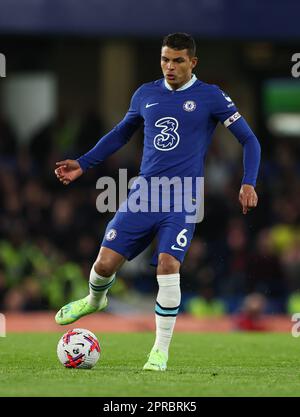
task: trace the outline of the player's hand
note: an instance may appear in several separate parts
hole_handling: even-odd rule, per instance
[[[252,185],[244,184],[241,187],[239,195],[239,200],[243,210],[243,214],[248,214],[246,213],[257,206],[258,198],[254,188]]]
[[[73,160],[67,159],[67,160],[56,162],[57,167],[54,172],[59,181],[66,185],[73,181],[79,177],[83,174],[83,171],[78,162],[79,161]]]

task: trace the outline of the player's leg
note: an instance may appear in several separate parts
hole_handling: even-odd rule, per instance
[[[82,299],[70,303],[62,307],[55,316],[55,319],[58,324],[64,325],[72,323],[84,316],[104,309],[107,304],[107,300],[106,295],[108,290],[113,284],[116,271],[121,267],[125,260],[125,258],[120,254],[106,247],[101,247],[97,259],[92,267],[90,274],[89,283],[90,292],[89,295]]]
[[[147,362],[144,366],[144,370],[162,371],[166,370],[168,357],[169,346],[171,341],[176,320],[180,304],[181,297],[180,286],[180,276],[179,272],[180,266],[180,262],[174,257],[167,253],[160,253],[158,258],[157,275],[157,279],[159,288],[157,297],[155,310],[156,332],[156,337],[154,345],[151,351]]]
[[[195,224],[190,223],[186,223],[185,213],[170,213],[164,215],[161,219],[157,237],[158,239],[157,251],[151,263],[157,266],[157,279],[159,288],[157,298],[155,310],[156,330],[156,339],[148,361],[143,368],[146,370],[165,370],[168,357],[169,346],[171,341],[181,299],[180,282],[180,266],[190,245],[195,229]]]
[[[87,299],[89,304],[98,310],[102,310],[107,304],[107,300],[106,295],[108,291],[112,286],[115,280],[116,273],[120,268],[125,261],[125,257],[113,250],[109,248],[102,246],[100,250],[97,258],[94,264],[91,269],[89,280],[89,295]]]
[[[84,315],[99,311],[105,308],[107,304],[106,294],[109,288],[113,285],[115,273],[121,266],[126,259],[131,260],[140,253],[152,241],[154,231],[152,231],[154,220],[149,218],[148,213],[132,213],[129,211],[122,212],[118,211],[112,220],[108,223],[97,259],[91,270],[89,281],[90,292],[88,296],[80,300],[70,303],[63,307],[56,315],[55,319],[58,324],[69,324],[77,320]]]

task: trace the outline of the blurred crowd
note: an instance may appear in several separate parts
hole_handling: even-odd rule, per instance
[[[89,171],[73,184],[63,187],[54,176],[55,162],[67,158],[75,158],[90,149],[104,132],[102,124],[94,111],[88,114],[73,118],[61,112],[57,119],[42,128],[25,144],[20,144],[17,140],[13,129],[3,115],[0,115],[0,188],[2,197],[0,203],[0,310],[24,310],[55,309],[65,302],[86,294],[90,268],[97,255],[106,225],[113,214],[100,214],[96,209],[96,199],[100,192],[96,188],[96,180],[103,175],[117,177],[119,168],[129,168],[129,177],[138,174],[142,145],[142,131],[138,136],[133,153],[117,153],[104,163]],[[257,189],[260,205],[244,217],[238,202],[238,193],[243,172],[241,150],[238,158],[230,158],[223,154],[216,137],[206,160],[205,213],[204,221],[196,227],[196,233],[181,270],[182,309],[198,317],[236,313],[246,308],[245,297],[255,293],[259,311],[266,313],[288,313],[300,310],[300,230],[299,226],[300,204],[300,169],[299,146],[291,141],[275,139],[270,147],[262,143],[262,160]],[[152,247],[123,267],[119,274],[118,282],[113,288],[113,297],[121,302],[128,299],[153,300],[156,292],[155,269],[149,266]]]

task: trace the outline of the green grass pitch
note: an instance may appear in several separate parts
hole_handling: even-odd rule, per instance
[[[150,333],[97,334],[102,348],[102,355],[96,366],[91,370],[65,369],[59,362],[56,355],[56,346],[61,334],[45,333],[8,334],[6,338],[0,338],[0,396],[91,396],[104,397],[169,396],[173,397],[244,396],[300,396],[300,339],[293,337],[289,334],[263,333],[259,334],[234,333],[226,334],[178,333],[174,335],[167,371],[159,373],[145,372],[141,371],[154,336]]]

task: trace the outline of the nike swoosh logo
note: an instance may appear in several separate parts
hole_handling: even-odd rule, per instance
[[[174,246],[176,245],[172,245],[171,249],[175,250],[184,251],[184,249],[178,248]]]
[[[147,103],[145,107],[146,108],[152,107],[152,106],[160,104],[158,103],[150,103],[152,104]]]

